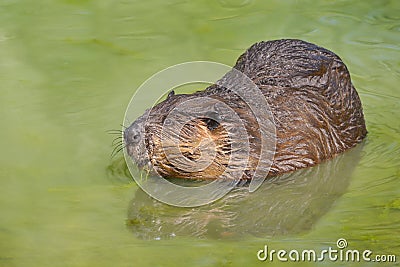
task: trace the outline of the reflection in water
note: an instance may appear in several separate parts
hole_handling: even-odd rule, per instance
[[[247,187],[237,187],[221,199],[209,205],[193,208],[182,208],[170,206],[153,199],[140,189],[136,192],[135,197],[129,205],[127,226],[137,237],[144,239],[164,239],[179,236],[185,237],[189,236],[203,238],[238,238],[248,235],[259,237],[292,234],[297,233],[311,229],[318,219],[328,211],[332,205],[346,190],[352,173],[360,158],[360,153],[364,143],[335,158],[317,166],[266,180],[260,188],[253,193],[249,193]]]

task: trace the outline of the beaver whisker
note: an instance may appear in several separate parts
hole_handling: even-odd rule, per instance
[[[119,144],[116,146],[114,148],[111,154],[111,158],[113,158],[120,152],[125,148],[126,148],[126,144],[125,146],[122,142],[121,144]]]
[[[113,145],[116,147],[124,146],[125,145],[123,140],[121,140],[121,141]]]
[[[119,137],[114,138],[112,142],[112,146],[116,145],[117,144],[125,142],[124,141],[122,136],[117,136]]]
[[[121,134],[124,132],[122,130],[116,129],[110,129],[112,130],[107,130],[105,131],[109,134]]]
[[[124,143],[123,134],[124,133],[122,130],[114,129],[113,129],[105,131],[109,134],[116,135],[118,135],[112,141],[111,145],[114,147],[111,153],[110,157],[112,158],[116,156],[120,151],[126,147],[126,144]]]

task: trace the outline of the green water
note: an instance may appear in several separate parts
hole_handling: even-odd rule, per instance
[[[2,0],[0,4],[0,147],[2,151],[0,158],[0,266],[267,266],[272,262],[259,262],[255,254],[266,245],[274,249],[321,249],[333,246],[338,238],[346,238],[351,249],[370,249],[376,254],[395,254],[400,263],[400,88],[400,5],[398,1],[264,1],[238,0],[204,1],[81,1],[75,0],[53,1],[24,1]],[[369,134],[367,139],[354,156],[349,153],[308,173],[299,173],[280,183],[266,183],[266,189],[229,206],[222,202],[220,212],[203,207],[198,210],[176,209],[155,203],[142,192],[128,175],[120,154],[111,160],[112,136],[105,131],[120,128],[126,106],[137,87],[154,73],[174,64],[196,60],[207,60],[233,65],[238,56],[255,41],[297,37],[321,45],[337,53],[347,65],[362,100]],[[175,219],[187,218],[196,227],[182,229]],[[297,198],[302,205],[281,201],[297,194],[308,194]],[[286,208],[274,209],[270,218],[266,209],[273,207],[272,200]],[[322,184],[314,177],[328,179],[321,190],[313,190]],[[297,263],[296,266],[314,266],[318,263]],[[159,220],[163,229],[155,228],[153,222]],[[345,266],[344,262],[336,262],[336,266]],[[202,228],[200,222],[211,222]],[[234,196],[246,193],[233,191]]]

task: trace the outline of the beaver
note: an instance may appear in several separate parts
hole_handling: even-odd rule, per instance
[[[361,101],[357,92],[352,83],[348,69],[341,59],[335,53],[311,43],[294,39],[281,39],[283,40],[265,41],[254,44],[240,56],[232,70],[239,71],[248,77],[258,87],[269,106],[276,132],[276,140],[274,154],[267,177],[274,176],[312,166],[331,158],[361,142],[367,134]],[[260,160],[260,148],[261,133],[257,120],[246,102],[236,93],[227,86],[221,86],[217,82],[204,90],[189,94],[176,94],[172,90],[166,99],[147,111],[123,131],[123,137],[127,154],[131,157],[138,166],[153,171],[166,178],[205,179],[218,179],[229,165],[235,141],[230,138],[229,129],[237,129],[240,123],[245,129],[247,136],[245,141],[249,143],[249,156],[242,175],[243,180],[251,179]],[[203,111],[213,113],[216,119],[211,116],[192,118],[180,129],[178,138],[172,138],[175,133],[165,134],[162,127],[168,123],[168,114],[181,104],[203,98],[214,99],[226,104],[234,110],[240,120],[224,120],[223,111],[217,108]],[[208,163],[201,168],[184,168],[171,159],[180,157],[195,164],[205,155],[211,157]],[[220,79],[232,84],[237,82],[231,72]],[[161,145],[163,137],[171,140],[167,146]]]

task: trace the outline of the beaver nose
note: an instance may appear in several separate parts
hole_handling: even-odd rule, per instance
[[[127,128],[124,132],[124,138],[125,142],[127,145],[136,144],[140,141],[140,132],[136,129],[133,126],[132,128],[133,124],[132,126]]]

